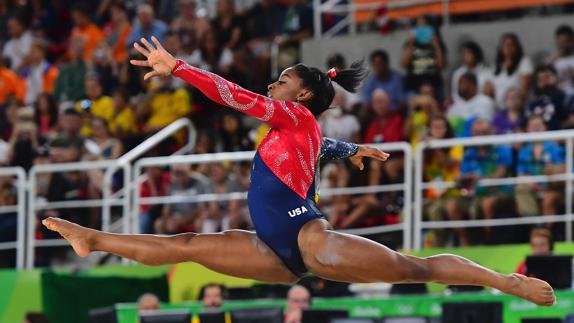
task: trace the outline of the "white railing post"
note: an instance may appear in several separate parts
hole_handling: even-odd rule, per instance
[[[25,242],[26,204],[26,195],[27,185],[26,174],[24,170],[20,166],[15,170],[16,172],[17,180],[18,184],[17,193],[17,224],[18,228],[17,231],[16,260],[16,264],[18,269],[24,269]]]
[[[419,250],[423,247],[422,240],[423,203],[423,192],[422,184],[424,180],[423,176],[424,158],[424,150],[426,145],[425,142],[419,142],[416,147],[414,169],[415,173],[414,184],[414,201],[413,232],[414,230],[413,239],[413,246],[415,250]]]
[[[357,8],[355,2],[355,0],[348,0],[350,1],[349,6],[349,31],[351,35],[356,35],[357,33],[357,29],[356,12]]]
[[[412,148],[409,144],[405,143],[405,147],[404,152],[405,156],[404,173],[404,194],[403,217],[403,248],[406,250],[410,250],[413,248],[412,241],[412,223],[413,219],[412,204],[412,188],[413,160]]]
[[[36,170],[36,166],[34,166],[29,170],[28,189],[28,195],[27,222],[26,220],[27,226],[26,261],[26,268],[31,270],[34,266],[35,254],[35,235],[36,213],[36,191],[37,187]]]
[[[12,181],[12,186],[16,187],[16,205],[8,205],[0,207],[0,217],[7,216],[16,215],[16,227],[15,229],[16,237],[14,241],[0,242],[0,250],[7,250],[14,249],[15,253],[15,267],[18,269],[23,269],[25,260],[25,243],[26,235],[25,231],[26,215],[25,211],[26,203],[26,194],[27,188],[26,173],[22,167],[0,167],[0,176],[15,177],[15,180]]]
[[[567,214],[568,220],[565,225],[566,229],[566,241],[572,241],[572,223],[573,217],[572,213],[573,193],[573,186],[572,177],[574,169],[574,155],[573,138],[571,137],[566,140],[566,167],[565,174],[567,179],[565,187],[565,213]]]
[[[110,203],[112,186],[112,179],[114,171],[114,167],[108,167],[104,172],[102,192],[102,231],[108,232],[110,230],[111,214],[111,207]]]
[[[322,15],[322,9],[321,0],[313,0],[314,23],[314,36],[315,40],[319,40],[321,38],[322,32],[322,23],[321,19]]]

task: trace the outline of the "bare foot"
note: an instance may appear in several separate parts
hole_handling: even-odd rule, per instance
[[[520,274],[512,274],[508,276],[509,280],[509,289],[508,293],[519,297],[541,306],[551,306],[555,304],[556,300],[552,287],[546,282],[542,280],[525,276]]]
[[[50,217],[42,221],[42,224],[50,230],[57,232],[70,243],[76,253],[81,257],[85,257],[89,255],[91,251],[89,246],[89,242],[88,238],[90,229],[85,228],[81,226],[62,219]]]

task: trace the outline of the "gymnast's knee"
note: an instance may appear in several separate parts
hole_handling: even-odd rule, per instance
[[[433,260],[428,258],[419,258],[411,256],[399,254],[402,259],[397,266],[401,272],[400,278],[402,282],[428,282],[432,281],[434,276],[433,272],[434,272]]]

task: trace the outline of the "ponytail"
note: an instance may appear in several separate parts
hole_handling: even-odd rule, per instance
[[[335,91],[332,82],[336,82],[347,91],[352,92],[356,92],[362,81],[368,73],[363,64],[363,59],[353,63],[350,68],[340,70],[332,69],[325,73],[314,67],[308,67],[303,64],[296,64],[293,68],[302,80],[302,86],[310,90],[313,95],[306,107],[316,116],[328,109],[335,95]]]
[[[330,79],[337,83],[347,91],[350,92],[355,93],[360,85],[363,79],[367,76],[368,72],[363,65],[363,60],[359,60],[352,63],[350,68],[337,71],[334,76]]]

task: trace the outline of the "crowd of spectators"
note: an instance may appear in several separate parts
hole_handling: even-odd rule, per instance
[[[0,34],[0,165],[26,168],[39,164],[114,159],[178,118],[191,118],[199,132],[193,153],[253,150],[268,128],[227,109],[223,109],[180,80],[168,77],[143,81],[143,71],[130,65],[128,60],[139,56],[130,46],[141,37],[156,36],[169,52],[193,65],[212,71],[250,90],[264,94],[270,81],[270,59],[272,43],[280,46],[278,65],[284,68],[299,60],[299,42],[313,34],[312,5],[306,0],[261,0],[243,12],[235,12],[233,0],[218,0],[214,17],[203,16],[196,0],[116,1],[18,1],[0,0],[0,28],[9,32]],[[469,39],[459,48],[445,48],[439,28],[425,16],[414,20],[411,33],[405,41],[401,57],[391,57],[382,49],[367,54],[371,72],[357,95],[338,88],[332,108],[318,118],[325,137],[366,144],[408,141],[414,146],[419,142],[446,138],[565,129],[574,126],[574,33],[571,26],[561,25],[555,31],[556,53],[537,63],[525,54],[518,34],[502,34],[493,63],[486,61],[481,45]],[[424,217],[428,220],[449,220],[559,214],[565,206],[560,184],[527,184],[518,186],[476,187],[477,178],[500,178],[513,175],[557,174],[564,171],[564,147],[559,143],[549,141],[525,145],[440,149],[426,152],[424,172],[425,181],[457,181],[457,187],[445,190],[431,189],[425,190]],[[251,228],[244,200],[227,200],[215,202],[179,202],[168,205],[141,205],[139,230],[144,233],[211,232],[232,228]],[[141,197],[167,196],[190,196],[205,193],[244,192],[248,186],[250,166],[247,162],[198,165],[175,165],[167,169],[155,167],[145,168],[146,180],[141,184]],[[319,205],[335,228],[348,228],[400,222],[404,200],[401,192],[324,197]],[[403,156],[396,155],[385,163],[371,161],[362,172],[341,161],[322,166],[321,188],[376,185],[403,182]],[[43,201],[98,199],[102,194],[102,171],[41,174],[37,181],[38,198]],[[426,245],[459,245],[498,242],[495,228],[432,230],[425,235]],[[37,216],[59,216],[93,227],[101,227],[99,209],[83,212],[79,209],[43,210]],[[172,153],[182,146],[185,134],[178,134],[167,140],[150,154],[163,155]],[[1,180],[0,206],[16,204],[14,188],[9,180]],[[345,68],[347,63],[341,54],[333,53],[323,68]],[[13,229],[12,217],[0,216],[0,238]],[[460,65],[447,74],[446,54]],[[38,227],[37,238],[51,237],[51,233]],[[547,225],[560,240],[559,225]],[[391,69],[391,59],[399,61],[402,70]],[[114,187],[121,187],[120,176],[114,178]]]

